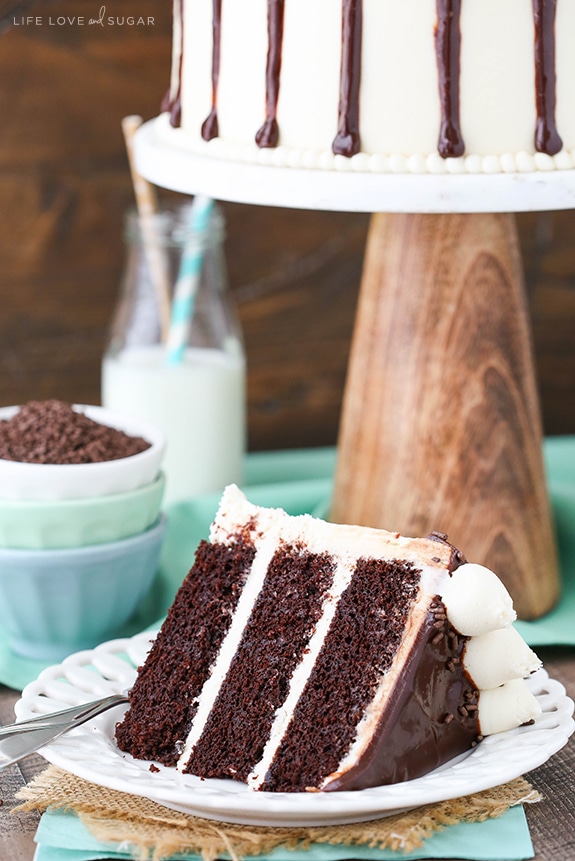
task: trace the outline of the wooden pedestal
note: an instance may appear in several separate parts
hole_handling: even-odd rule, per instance
[[[542,434],[519,249],[514,216],[501,214],[379,214],[372,216],[340,428],[335,488],[331,517],[334,521],[381,527],[418,537],[435,529],[446,533],[471,561],[483,563],[497,572],[511,592],[520,619],[534,619],[550,609],[558,597],[557,561],[541,451]]]

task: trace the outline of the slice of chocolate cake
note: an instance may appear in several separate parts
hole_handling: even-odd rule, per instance
[[[412,539],[380,530],[327,523],[307,515],[291,517],[281,510],[255,507],[233,486],[226,489],[208,541],[200,543],[193,568],[182,585],[131,692],[130,708],[116,732],[118,747],[136,757],[177,766],[179,771],[207,778],[232,777],[255,789],[271,791],[304,791],[357,789],[416,778],[473,747],[484,736],[534,719],[541,710],[522,679],[541,664],[510,624],[515,618],[510,597],[500,581],[490,570],[469,563],[437,532],[425,539]]]

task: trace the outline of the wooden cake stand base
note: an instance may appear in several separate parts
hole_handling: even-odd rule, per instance
[[[400,175],[281,168],[194,154],[181,130],[168,128],[163,115],[143,125],[134,138],[137,169],[152,183],[184,193],[203,193],[219,199],[275,206],[384,213],[372,217],[341,422],[332,519],[400,531],[418,537],[434,529],[445,533],[471,560],[489,565],[506,582],[521,619],[532,619],[552,608],[559,591],[556,554],[542,459],[542,434],[521,265],[514,216],[500,213],[575,208],[575,170],[508,174]]]
[[[372,215],[341,420],[335,488],[331,520],[387,528],[417,537],[436,530],[448,533],[450,542],[461,548],[470,561],[479,562],[495,570],[506,583],[521,619],[536,618],[554,606],[559,589],[555,546],[542,457],[542,432],[519,248],[514,215],[471,213],[463,214],[380,214]]]

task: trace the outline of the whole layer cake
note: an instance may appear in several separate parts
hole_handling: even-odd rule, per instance
[[[575,2],[569,0],[318,0],[174,0],[174,29],[171,85],[159,129],[168,139],[196,153],[265,164],[300,167],[385,172],[471,173],[571,169],[575,158]]]
[[[130,693],[130,708],[115,732],[118,746],[135,757],[167,765],[203,778],[233,778],[261,791],[295,791],[360,789],[419,777],[478,744],[486,734],[507,730],[536,718],[541,709],[523,679],[541,664],[511,625],[515,617],[509,593],[491,570],[468,563],[439,533],[417,540],[380,530],[328,523],[306,515],[291,517],[281,510],[253,506],[234,485],[224,492],[208,541],[201,541],[194,564],[182,585]]]

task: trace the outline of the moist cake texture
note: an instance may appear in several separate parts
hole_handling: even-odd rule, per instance
[[[575,3],[567,0],[330,0],[173,0],[173,49],[171,81],[159,127],[167,139],[195,153],[228,159],[289,167],[404,173],[486,173],[573,169],[575,153]]]
[[[536,717],[541,710],[522,679],[541,665],[511,625],[514,615],[510,597],[493,571],[471,564],[437,532],[424,539],[412,539],[380,530],[327,523],[307,515],[292,517],[281,510],[253,506],[234,485],[225,490],[208,540],[200,543],[193,566],[180,589],[130,694],[130,708],[115,732],[119,748],[138,758],[151,760],[203,778],[234,778],[255,790],[276,791],[353,790],[416,778],[475,746],[487,734],[511,728]]]

